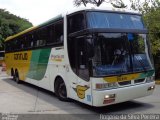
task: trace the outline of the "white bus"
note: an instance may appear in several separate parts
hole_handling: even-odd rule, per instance
[[[7,73],[12,76],[18,82],[24,81],[54,92],[60,100],[66,100],[70,98],[92,106],[104,106],[127,101],[152,94],[155,85],[154,78],[154,70],[150,48],[150,43],[148,39],[148,32],[142,20],[141,14],[132,12],[100,9],[92,9],[83,9],[67,13],[56,17],[38,26],[33,27],[13,36],[8,37],[5,42],[6,46],[6,50],[5,59],[7,67]]]

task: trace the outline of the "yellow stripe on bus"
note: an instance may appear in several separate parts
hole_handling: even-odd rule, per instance
[[[117,76],[107,77],[103,78],[105,81],[110,83],[113,82],[117,82],[130,81],[134,79],[137,79],[139,77],[141,73],[134,73],[136,74],[132,74]]]

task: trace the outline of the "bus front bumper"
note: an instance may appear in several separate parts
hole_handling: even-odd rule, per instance
[[[93,90],[93,106],[97,106],[97,107],[110,105],[113,104],[119,103],[127,101],[138,98],[150,95],[152,94],[155,86],[155,82],[150,82],[152,83],[148,83],[132,86],[131,86],[120,88],[108,90]]]

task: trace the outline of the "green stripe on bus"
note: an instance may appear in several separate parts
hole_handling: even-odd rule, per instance
[[[49,49],[45,49],[33,50],[32,53],[30,67],[29,71],[27,75],[27,77],[35,80],[41,80],[43,79],[46,72],[47,67],[48,63],[51,50],[51,48],[47,48]]]
[[[141,73],[138,79],[144,79],[142,78],[153,76],[153,75],[155,71],[153,70],[149,71],[148,71],[144,73]]]

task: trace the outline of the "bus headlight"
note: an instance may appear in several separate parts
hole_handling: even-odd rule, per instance
[[[154,80],[154,76],[151,76],[146,78],[146,83],[153,82]]]
[[[117,84],[115,83],[97,83],[96,85],[96,89],[104,89],[108,88],[109,89],[118,87],[117,86]]]

